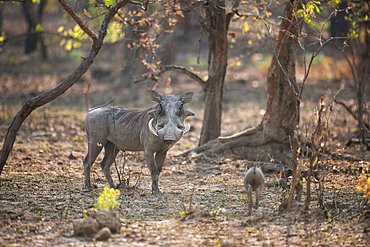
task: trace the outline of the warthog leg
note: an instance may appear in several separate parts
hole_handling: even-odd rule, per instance
[[[166,157],[166,153],[168,152],[158,151],[155,156],[155,160],[159,175],[162,171],[163,164]]]
[[[108,181],[110,187],[112,188],[116,188],[112,178],[111,175],[110,168],[120,150],[116,148],[114,144],[111,142],[107,142],[105,146],[104,145],[105,151],[105,155],[100,165],[103,171],[105,176]]]
[[[102,149],[102,145],[99,146],[97,142],[93,141],[91,141],[91,142],[88,146],[88,152],[83,162],[84,164],[85,186],[85,189],[89,191],[93,190],[92,189],[90,179],[90,169],[92,165],[95,161]]]
[[[158,194],[162,194],[161,193],[158,187],[158,183],[159,173],[154,156],[154,152],[145,152],[146,159],[148,168],[151,174],[152,182],[152,193]]]

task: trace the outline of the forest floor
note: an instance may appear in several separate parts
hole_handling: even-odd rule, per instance
[[[277,209],[287,194],[290,186],[278,185],[279,174],[266,174],[266,183],[259,208],[249,216],[243,179],[247,167],[256,161],[234,160],[225,158],[207,159],[198,157],[176,158],[175,154],[196,147],[201,127],[202,111],[202,97],[197,86],[186,81],[182,83],[180,77],[178,84],[171,85],[177,93],[195,89],[194,101],[186,107],[197,114],[188,120],[193,127],[190,133],[182,138],[170,151],[159,181],[162,195],[151,194],[151,180],[142,152],[121,154],[117,158],[118,169],[126,184],[120,186],[119,206],[113,210],[118,212],[122,224],[121,231],[104,242],[95,241],[93,236],[77,237],[73,235],[72,221],[90,213],[94,202],[107,183],[99,165],[93,165],[92,180],[95,185],[95,196],[84,191],[82,162],[87,150],[84,128],[85,98],[83,91],[87,83],[79,83],[60,99],[35,111],[24,123],[0,179],[0,246],[8,246],[179,246],[313,246],[317,245],[340,246],[369,246],[369,219],[364,206],[366,201],[356,189],[361,170],[370,168],[369,152],[360,152],[360,147],[355,145],[345,146],[346,141],[354,135],[356,124],[340,106],[334,104],[328,124],[331,128],[325,144],[327,151],[317,163],[325,167],[326,174],[323,179],[324,199],[328,211],[327,215],[318,205],[317,198],[318,180],[313,180],[313,192],[310,210],[303,211],[303,202],[295,202],[291,211],[282,213]],[[266,87],[263,77],[248,69],[227,75],[230,82],[226,85],[223,115],[222,135],[229,135],[258,124],[263,116]],[[12,72],[2,74],[3,94],[7,88],[20,88],[14,91],[9,90],[4,97],[1,113],[1,139],[5,136],[6,130],[19,107],[19,102],[53,86],[53,81],[61,80],[63,75],[55,76],[50,74],[24,71],[16,76],[14,67]],[[322,83],[319,88],[314,82],[308,88],[312,95],[303,103],[304,121],[312,132],[312,106],[320,97],[315,90],[330,99],[339,83]],[[118,93],[120,87],[111,87],[111,83],[95,83],[89,95],[89,99],[101,99],[96,105],[107,101],[102,95],[112,95],[121,99],[129,97],[130,91],[125,89]],[[142,101],[124,102],[125,105],[147,107],[151,105],[144,85],[139,90]],[[24,61],[26,68],[32,68],[34,60]],[[300,169],[306,170],[304,163],[308,159],[300,158]],[[112,169],[113,179],[118,182],[116,169]],[[244,77],[243,81],[231,79],[236,77]],[[336,154],[345,154],[340,160]],[[161,86],[158,91],[166,91]],[[28,81],[22,78],[27,75]],[[306,194],[304,189],[303,200]]]
[[[120,215],[121,231],[102,243],[91,236],[78,237],[73,235],[72,221],[90,214],[99,193],[108,185],[99,165],[95,164],[92,169],[92,181],[95,186],[95,194],[84,192],[83,159],[88,151],[84,129],[84,117],[87,108],[102,104],[115,97],[117,105],[128,107],[147,107],[152,106],[146,90],[153,82],[145,82],[130,89],[124,88],[115,80],[118,76],[112,62],[106,59],[112,54],[109,48],[102,51],[87,74],[63,96],[33,112],[24,123],[0,179],[0,246],[319,246],[370,246],[370,212],[362,193],[356,190],[361,171],[370,169],[370,151],[361,152],[361,146],[355,143],[347,145],[347,141],[356,135],[357,124],[340,105],[333,104],[325,119],[329,132],[323,133],[322,145],[324,152],[320,153],[318,176],[312,180],[312,201],[309,210],[303,210],[306,193],[304,189],[302,201],[295,201],[291,210],[287,212],[279,212],[279,206],[289,192],[289,178],[280,185],[280,174],[266,174],[266,185],[263,191],[259,208],[249,216],[243,179],[247,167],[260,161],[235,160],[226,158],[209,159],[197,156],[177,159],[176,154],[197,146],[200,133],[204,102],[203,94],[199,86],[184,76],[171,75],[174,94],[180,94],[190,90],[195,91],[193,101],[185,107],[197,113],[187,121],[193,126],[190,133],[182,138],[169,152],[159,182],[162,195],[151,194],[151,179],[142,152],[119,154],[117,160],[118,170],[126,185],[120,184],[119,206],[114,209]],[[52,55],[48,61],[44,61],[35,56],[18,56],[17,46],[10,46],[4,51],[0,60],[0,94],[1,98],[0,121],[0,139],[3,143],[7,128],[25,100],[54,87],[76,68],[77,60],[68,60],[59,55]],[[269,61],[260,61],[233,69],[231,59],[225,85],[223,106],[222,135],[227,136],[259,124],[263,116],[266,103],[266,76]],[[339,88],[344,86],[337,98],[349,105],[355,105],[354,92],[341,61],[333,62],[333,58],[323,56],[317,66],[313,68],[305,92],[302,104],[302,134],[305,123],[310,134],[314,127],[314,109],[319,106],[320,96],[328,104]],[[319,207],[317,191],[321,180],[327,213]],[[168,89],[165,77],[158,85],[158,90],[163,93]],[[300,169],[305,171],[308,158],[300,157],[299,161]],[[113,180],[118,183],[117,171],[112,165]],[[298,66],[297,79],[303,78]],[[195,68],[205,75],[204,68]]]

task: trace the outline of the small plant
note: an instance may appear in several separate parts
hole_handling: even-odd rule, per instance
[[[370,179],[365,175],[365,171],[363,169],[362,171],[362,175],[360,179],[359,178],[359,183],[360,185],[355,188],[359,191],[364,191],[364,197],[369,198],[370,198]],[[368,203],[370,202],[369,200]]]
[[[185,210],[183,211],[178,212],[180,213],[181,217],[185,217],[184,216],[192,214],[195,210],[196,209],[196,205],[193,206],[193,209],[190,208],[190,205],[184,205]]]
[[[118,206],[119,204],[116,200],[117,196],[119,196],[120,192],[120,191],[116,189],[108,188],[106,185],[103,192],[99,193],[99,197],[97,201],[94,205],[97,210],[110,209],[112,209]]]
[[[218,205],[218,209],[215,210],[210,212],[210,213],[208,214],[217,216],[221,213],[225,213],[226,211],[226,209],[222,208],[219,206]]]

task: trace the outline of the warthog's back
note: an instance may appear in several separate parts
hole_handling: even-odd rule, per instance
[[[91,138],[91,142],[98,142],[104,145],[108,141],[116,144],[117,148],[127,151],[138,151],[143,149],[142,142],[142,138],[143,132],[148,132],[149,137],[149,132],[147,126],[150,116],[146,113],[153,108],[152,107],[147,109],[135,109],[119,108],[106,107],[93,110],[88,113],[85,118],[85,125],[87,132],[87,136]]]

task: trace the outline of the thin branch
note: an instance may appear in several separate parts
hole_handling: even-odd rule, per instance
[[[93,41],[93,42],[95,46],[97,41],[98,43],[98,38],[94,32],[87,26],[84,23],[77,15],[67,3],[62,0],[58,0],[59,2],[65,10],[74,20],[80,27]]]
[[[148,73],[143,75],[142,77],[135,80],[135,83],[148,79],[150,76],[153,80],[153,78],[162,76],[165,73],[169,71],[175,72],[186,75],[190,78],[194,80],[201,86],[204,91],[205,89],[205,84],[206,82],[195,73],[191,71],[190,70],[180,66],[162,66],[160,70],[161,71],[156,71],[149,74]]]
[[[338,104],[343,106],[352,117],[359,122],[360,122],[359,118],[356,115],[346,104],[340,101],[335,99],[334,102]],[[364,127],[367,128],[370,126],[366,126],[364,123]]]

